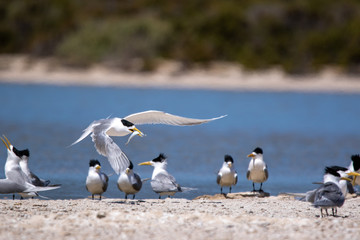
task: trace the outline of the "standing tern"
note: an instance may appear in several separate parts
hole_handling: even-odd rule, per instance
[[[253,182],[253,188],[253,192],[255,192],[255,185],[254,183],[261,183],[260,187],[259,192],[262,192],[262,185],[268,178],[268,171],[267,166],[263,159],[263,150],[258,147],[254,149],[252,153],[247,156],[253,158],[250,160],[247,172],[247,179]]]
[[[24,149],[26,150],[20,150],[18,156],[20,156],[20,162],[19,162],[21,170],[26,174],[28,178],[30,178],[31,183],[36,186],[47,186],[50,184],[50,180],[45,180],[41,179],[30,170],[28,164],[30,153],[28,149]],[[15,149],[14,150],[15,152]]]
[[[6,179],[0,179],[0,193],[19,193],[23,197],[28,197],[39,196],[37,192],[41,191],[45,191],[52,190],[59,188],[61,186],[52,186],[42,187],[33,185],[30,178],[21,170],[20,165],[21,157],[24,152],[17,150],[10,142],[4,135],[5,141],[2,137],[1,139],[7,149],[7,159],[5,165],[5,173]],[[13,194],[13,199],[15,197]]]
[[[100,201],[102,197],[102,195],[107,189],[108,185],[108,176],[100,171],[101,167],[100,161],[96,160],[90,160],[89,165],[88,175],[86,179],[86,189],[92,194],[92,198],[94,201],[94,196],[95,194],[100,195]]]
[[[142,185],[142,181],[139,175],[133,172],[133,165],[131,161],[128,167],[125,171],[121,173],[118,179],[117,184],[119,190],[125,193],[125,200],[129,194],[133,194],[133,199],[135,199],[135,194],[139,192],[141,189]]]
[[[98,120],[91,123],[83,132],[79,139],[70,145],[78,143],[91,134],[92,140],[95,144],[95,147],[98,153],[108,158],[108,160],[114,171],[119,174],[125,170],[129,166],[130,162],[124,152],[119,147],[109,136],[124,136],[131,134],[127,142],[128,144],[132,138],[137,135],[142,136],[146,136],[134,125],[149,124],[162,124],[180,126],[197,125],[225,117],[224,115],[216,118],[206,119],[195,119],[182,117],[159,111],[150,110],[133,114],[132,114],[123,118],[111,118]]]
[[[221,186],[221,194],[223,193],[222,190],[223,186],[229,187],[229,193],[231,193],[232,185],[236,185],[238,180],[237,172],[234,170],[233,163],[234,163],[233,158],[229,155],[225,155],[223,164],[217,175],[217,184]]]
[[[167,163],[167,159],[166,157],[162,152],[158,157],[150,161],[141,163],[137,165],[150,165],[154,167],[154,168],[151,180],[151,186],[154,192],[159,194],[159,199],[161,199],[161,196],[166,195],[170,197],[171,196],[178,192],[182,192],[183,190],[181,186],[177,183],[175,178],[166,171]]]
[[[343,170],[339,170],[334,167],[325,167],[325,171],[323,184],[316,190],[314,199],[313,206],[320,209],[320,217],[324,217],[323,210],[324,208],[327,215],[329,215],[327,209],[331,207],[333,216],[335,216],[338,207],[341,207],[344,203],[347,190],[347,185],[343,183],[341,185],[340,180],[347,180],[351,181],[350,179],[346,178],[344,174],[355,176],[360,175],[360,174],[352,172],[344,172]]]

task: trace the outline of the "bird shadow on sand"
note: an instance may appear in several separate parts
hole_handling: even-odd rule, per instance
[[[136,200],[130,199],[132,200],[128,199],[123,199],[125,200],[113,201],[112,201],[108,203],[115,204],[125,204],[134,205],[145,202],[147,201],[143,200]]]
[[[270,195],[270,193],[262,191],[260,192],[256,191],[258,192],[247,192],[229,193],[226,194],[224,193],[212,195],[204,195],[196,197],[194,200],[200,200],[198,199],[206,200],[204,199],[211,200],[230,199],[238,199],[246,197],[260,197],[258,198],[269,197]]]

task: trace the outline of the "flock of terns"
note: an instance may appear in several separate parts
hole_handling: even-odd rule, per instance
[[[135,194],[141,190],[143,182],[150,179],[141,179],[139,175],[134,172],[134,165],[110,136],[130,136],[126,144],[136,135],[141,137],[146,136],[135,126],[145,124],[162,124],[178,126],[186,126],[202,124],[225,117],[225,116],[208,119],[197,119],[182,117],[160,111],[150,110],[143,112],[135,113],[123,118],[110,118],[94,121],[84,130],[82,135],[71,145],[75,145],[90,135],[98,153],[106,157],[118,177],[117,184],[119,190],[125,193],[125,199],[132,194],[135,199]],[[360,155],[352,155],[350,166],[346,168],[337,166],[326,167],[322,183],[319,187],[300,196],[300,200],[310,201],[314,207],[320,208],[321,216],[324,217],[323,209],[328,216],[328,209],[332,209],[333,216],[337,213],[337,208],[343,206],[347,192],[354,192],[352,185],[360,185]],[[50,185],[50,181],[41,180],[28,168],[29,150],[17,150],[4,135],[2,140],[7,149],[7,157],[5,165],[5,179],[0,179],[0,194],[13,194],[13,200],[16,193],[25,198],[39,196],[38,192],[58,189],[61,185]],[[154,167],[150,183],[153,191],[161,196],[172,196],[176,193],[191,190],[191,188],[181,187],[173,176],[167,172],[167,158],[162,152],[159,156],[150,161],[137,164],[141,165],[149,165]],[[246,176],[253,183],[253,192],[263,192],[262,185],[269,177],[267,166],[263,159],[263,150],[257,146],[247,157],[251,157]],[[92,195],[93,200],[95,195],[101,195],[107,190],[109,177],[101,171],[101,163],[97,160],[90,160],[88,175],[86,179],[86,188]],[[223,187],[229,187],[230,194],[232,186],[237,185],[238,175],[234,168],[233,158],[229,155],[225,155],[223,164],[218,172],[216,181],[220,187],[220,191],[223,195]],[[260,183],[260,189],[255,191],[255,183]]]

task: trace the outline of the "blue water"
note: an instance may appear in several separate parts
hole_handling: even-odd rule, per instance
[[[113,172],[105,157],[98,155],[89,137],[75,146],[67,147],[81,135],[83,129],[94,120],[111,116],[123,117],[133,113],[153,109],[193,118],[209,118],[227,114],[226,118],[198,126],[186,127],[178,127],[159,125],[142,125],[138,128],[148,135],[143,138],[135,137],[129,145],[125,145],[127,138],[113,138],[135,164],[135,171],[143,178],[151,178],[152,166],[137,166],[137,163],[154,159],[161,151],[168,156],[168,170],[177,180],[180,185],[199,189],[186,193],[180,193],[174,196],[191,199],[199,195],[219,193],[220,188],[216,183],[216,174],[222,163],[225,153],[233,156],[239,177],[239,183],[233,188],[233,192],[251,190],[252,186],[245,176],[249,160],[246,156],[257,146],[262,147],[269,170],[269,180],[263,184],[263,189],[273,195],[283,192],[303,192],[315,188],[312,182],[321,181],[324,166],[331,165],[349,166],[350,156],[360,152],[360,94],[251,92],[196,90],[175,90],[104,87],[61,87],[57,86],[0,84],[1,107],[0,114],[0,133],[6,135],[14,146],[20,149],[30,148],[30,166],[33,172],[45,179],[50,179],[52,183],[61,183],[63,188],[53,191],[43,192],[42,195],[55,199],[66,199],[85,198],[89,196],[85,186],[89,160],[95,158],[101,161],[103,171],[109,174]],[[108,190],[103,196],[110,198],[119,198],[125,196],[116,187],[117,176],[112,174]],[[136,198],[158,198],[147,181]],[[0,166],[4,165],[6,158],[6,150],[4,146],[0,148]],[[4,178],[4,174],[1,170],[0,178]]]

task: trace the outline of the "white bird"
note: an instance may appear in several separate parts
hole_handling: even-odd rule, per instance
[[[90,160],[89,165],[88,175],[86,179],[86,189],[92,194],[92,198],[94,201],[94,195],[100,195],[100,201],[102,197],[102,195],[107,189],[108,185],[108,176],[100,171],[101,167],[100,161],[96,160]]]
[[[315,195],[314,199],[313,206],[320,209],[320,214],[322,218],[324,216],[323,211],[324,208],[327,215],[328,215],[327,209],[331,207],[333,216],[337,213],[337,208],[342,206],[345,201],[345,197],[347,193],[347,184],[343,182],[343,183],[339,182],[342,180],[347,180],[352,181],[345,176],[349,175],[356,176],[360,175],[360,174],[352,172],[346,172],[342,170],[338,170],[336,166],[334,167],[326,167],[324,177],[323,184],[315,191]]]
[[[128,167],[125,171],[121,173],[118,179],[117,184],[119,190],[125,193],[125,200],[129,194],[133,194],[133,199],[135,198],[135,194],[139,192],[141,189],[142,185],[142,181],[139,175],[133,172],[133,165],[131,161]]]
[[[169,196],[169,197],[174,195],[175,193],[183,191],[182,187],[177,183],[175,178],[166,171],[167,163],[167,159],[165,155],[161,153],[158,157],[150,161],[141,163],[137,165],[150,165],[154,167],[154,168],[151,180],[151,186],[154,192],[159,194],[159,199],[161,199],[161,196],[165,195]]]
[[[19,157],[20,155],[20,162],[19,162],[21,170],[26,174],[28,178],[30,178],[31,183],[36,186],[47,186],[50,184],[50,180],[45,180],[41,179],[36,175],[29,169],[28,162],[30,154],[28,149],[23,149],[25,150],[19,150],[17,154]],[[15,152],[15,149],[14,150]]]
[[[20,165],[21,155],[22,153],[15,148],[4,135],[5,141],[2,137],[1,139],[6,147],[7,149],[7,159],[5,165],[5,173],[6,179],[1,179],[0,184],[0,193],[17,193],[24,197],[30,197],[39,196],[37,192],[41,191],[45,191],[52,190],[59,188],[61,186],[52,186],[42,187],[33,185],[30,178],[21,170]],[[15,197],[13,194],[13,199]]]
[[[124,136],[131,134],[127,142],[128,143],[135,135],[144,136],[144,134],[134,125],[149,124],[162,124],[179,126],[194,125],[205,123],[211,121],[225,117],[225,116],[209,119],[195,119],[182,117],[159,111],[150,110],[143,112],[135,113],[123,118],[117,118],[103,119],[95,121],[88,126],[78,140],[75,141],[72,145],[78,143],[91,134],[92,140],[95,144],[95,147],[99,154],[107,157],[110,164],[116,173],[119,174],[125,170],[129,166],[130,162],[124,152],[119,147],[109,136]]]
[[[322,185],[326,182],[324,182],[329,171],[333,172],[337,172],[340,176],[339,184],[341,191],[344,196],[346,196],[349,191],[348,190],[348,182],[352,180],[347,177],[349,177],[347,173],[348,172],[349,172],[347,168],[345,168],[338,166],[332,166],[330,167],[326,167],[325,169],[325,173],[323,177],[324,178],[323,182],[317,183],[317,182],[314,184],[320,184]],[[318,187],[317,189],[311,190],[305,193],[305,195],[301,196],[299,199],[299,200],[314,203],[315,199],[316,191],[317,193]],[[300,196],[300,194],[297,195]]]
[[[236,185],[238,180],[238,176],[236,171],[234,170],[233,163],[234,163],[233,158],[229,155],[225,155],[223,164],[217,175],[217,185],[218,183],[221,187],[221,195],[222,193],[222,187],[224,186],[229,187],[229,193],[231,193],[232,185]]]
[[[253,188],[253,192],[255,192],[255,185],[254,183],[261,183],[260,187],[259,192],[262,192],[262,185],[268,178],[268,171],[267,166],[263,159],[263,150],[258,147],[254,149],[252,153],[247,156],[253,158],[250,160],[247,172],[247,179],[253,182]]]

